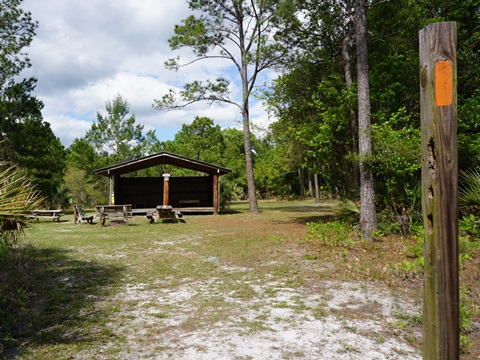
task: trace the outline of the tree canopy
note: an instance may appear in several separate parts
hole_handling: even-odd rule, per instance
[[[30,12],[25,12],[20,8],[21,0],[2,0],[0,4],[0,156],[3,161],[12,165],[16,165],[25,170],[41,193],[51,204],[63,204],[67,201],[62,190],[62,180],[65,163],[65,152],[60,140],[55,136],[49,124],[43,120],[42,111],[44,104],[33,95],[37,80],[33,78],[21,79],[21,72],[31,65],[25,50],[31,43],[38,25],[32,18]]]
[[[215,164],[221,164],[221,154],[225,148],[220,126],[215,124],[212,119],[205,117],[196,117],[190,125],[183,124],[181,129],[175,136],[174,141],[169,141],[164,144],[164,150],[182,155],[192,159],[199,160]]]
[[[38,23],[33,20],[30,12],[26,12],[20,8],[21,0],[1,0],[0,5],[0,91],[3,91],[15,82],[15,77],[20,74],[23,70],[31,65],[30,60],[24,51],[30,44],[33,39]]]
[[[85,137],[94,147],[98,153],[110,158],[109,162],[113,163],[123,161],[131,160],[139,157],[145,154],[143,150],[145,138],[143,134],[144,125],[136,124],[136,119],[134,114],[130,114],[130,105],[126,99],[118,93],[113,100],[106,102],[106,116],[97,111],[97,121],[92,123],[90,130],[86,133]]]

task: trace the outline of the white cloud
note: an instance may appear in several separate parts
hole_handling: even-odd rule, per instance
[[[154,99],[158,99],[174,85],[180,86],[193,80],[214,79],[221,76],[234,80],[236,75],[230,71],[231,64],[226,61],[200,61],[174,72],[164,68],[164,61],[181,53],[184,61],[188,59],[189,51],[171,52],[167,39],[172,35],[174,26],[190,14],[186,0],[128,0],[121,2],[113,0],[41,0],[24,0],[22,7],[31,12],[33,19],[39,21],[39,28],[30,48],[26,49],[33,65],[24,75],[38,77],[36,94],[45,104],[43,115],[64,145],[68,145],[77,137],[82,137],[96,118],[96,112],[104,113],[106,101],[111,100],[120,92],[129,102],[138,122],[144,124],[146,129],[155,129],[160,140],[172,139],[183,123],[190,124],[196,116],[208,116],[222,127],[237,126],[241,116],[237,107],[230,105],[213,105],[199,103],[177,111],[159,111],[152,108]],[[252,122],[265,122],[266,116],[259,103],[252,105]],[[231,88],[233,97],[239,97],[241,90],[233,81]]]

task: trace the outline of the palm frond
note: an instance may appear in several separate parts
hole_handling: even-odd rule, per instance
[[[480,206],[480,169],[469,170],[471,171],[460,172],[460,178],[461,184],[459,188],[459,207],[462,209],[471,206]]]
[[[0,245],[7,245],[15,242],[19,235],[23,233],[23,230],[26,225],[24,218],[30,210],[40,207],[44,199],[40,195],[35,189],[33,185],[21,169],[13,166],[8,166],[0,161]]]
[[[5,217],[15,217],[26,215],[28,211],[39,207],[44,200],[36,190],[31,182],[23,172],[19,168],[12,166],[6,166],[0,162],[0,216]]]
[[[340,204],[335,216],[336,219],[342,221],[352,223],[358,221],[358,220],[360,213],[360,209],[357,204],[353,201],[348,199],[344,199],[341,204]]]

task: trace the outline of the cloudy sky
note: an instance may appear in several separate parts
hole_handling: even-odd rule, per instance
[[[239,127],[240,114],[237,108],[233,106],[198,103],[182,110],[159,111],[152,108],[154,99],[159,99],[171,88],[195,80],[214,79],[220,75],[236,81],[229,62],[220,60],[202,61],[181,69],[177,72],[165,69],[163,64],[167,59],[180,55],[182,59],[188,60],[189,52],[172,52],[167,41],[172,34],[174,26],[191,14],[185,0],[24,0],[22,5],[39,23],[36,36],[27,51],[33,66],[25,72],[25,76],[34,76],[39,80],[35,93],[45,104],[43,116],[66,147],[77,137],[82,137],[96,118],[97,111],[105,115],[105,103],[120,94],[127,99],[138,123],[144,124],[146,130],[155,129],[158,139],[162,141],[172,139],[184,123],[190,124],[195,116],[208,116],[223,128],[232,126]],[[252,123],[264,127],[268,120],[261,103],[254,103],[251,110]],[[232,83],[232,99],[240,94],[239,84]]]

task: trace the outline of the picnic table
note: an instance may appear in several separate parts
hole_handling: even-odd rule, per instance
[[[179,211],[175,211],[170,205],[159,205],[156,207],[157,215],[157,219],[170,219],[174,222],[178,222],[177,215],[178,215],[181,219],[182,215]]]
[[[107,218],[111,220],[116,218],[122,223],[127,224],[128,217],[132,216],[132,204],[127,204],[125,205],[102,205],[96,206],[96,210],[97,214],[96,214],[99,218],[99,224],[104,225]]]
[[[58,220],[56,221],[58,222],[60,221],[60,217],[64,215],[61,210],[56,209],[54,210],[32,210],[27,216],[27,218],[39,220],[41,218],[45,218],[52,219],[52,221]]]

